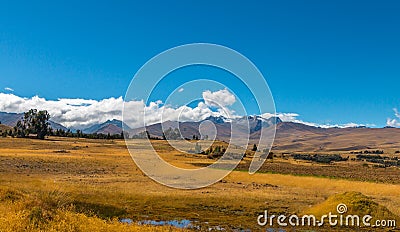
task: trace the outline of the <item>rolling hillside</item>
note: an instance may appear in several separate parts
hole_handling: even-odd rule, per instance
[[[292,122],[283,122],[276,118],[276,133],[273,148],[274,150],[307,152],[311,151],[318,152],[350,151],[370,149],[381,149],[400,150],[400,128],[363,128],[359,127],[347,128],[320,128]],[[185,138],[192,138],[193,134],[200,138],[199,127],[205,120],[198,122],[183,122],[179,123],[169,121],[162,124],[155,124],[145,127],[151,136],[162,138],[162,125],[165,129],[178,127]],[[262,118],[252,118],[249,122],[250,126],[250,143],[256,143],[261,133],[261,128],[265,129],[266,134],[274,132],[268,124],[262,124]],[[224,141],[229,141],[230,135],[230,122],[218,120],[214,124],[217,131],[217,139]],[[131,135],[139,133],[146,129],[140,128],[131,131]],[[213,131],[212,126],[205,124],[203,128],[206,131]],[[243,136],[247,136],[244,132]]]

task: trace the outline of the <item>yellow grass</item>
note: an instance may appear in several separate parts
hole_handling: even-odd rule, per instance
[[[136,167],[124,145],[124,141],[115,141],[57,138],[45,141],[7,138],[0,140],[0,184],[4,191],[14,191],[22,193],[24,198],[15,202],[0,201],[0,231],[6,230],[8,226],[18,229],[31,225],[27,221],[33,209],[26,206],[26,198],[33,199],[43,193],[59,192],[66,199],[64,205],[73,207],[56,207],[55,216],[39,229],[73,231],[67,226],[71,223],[73,229],[84,231],[134,230],[142,229],[142,227],[122,224],[116,221],[117,218],[130,218],[137,222],[143,220],[178,220],[187,219],[204,229],[218,225],[227,228],[245,229],[249,228],[255,230],[261,229],[257,224],[257,215],[267,209],[271,212],[288,214],[293,213],[300,214],[328,199],[331,195],[352,191],[360,192],[386,208],[396,215],[400,215],[400,185],[300,176],[260,173],[252,175],[242,171],[234,171],[222,181],[206,188],[195,190],[176,190],[156,183],[147,177]],[[163,158],[172,163],[179,163],[183,167],[195,167],[192,163],[210,163],[214,161],[200,156],[183,156],[179,153],[166,152],[162,141],[157,141],[164,151]],[[169,227],[150,227],[149,230],[173,230]],[[141,140],[134,141],[136,149],[143,149]]]

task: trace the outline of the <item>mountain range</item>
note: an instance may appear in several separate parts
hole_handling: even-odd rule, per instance
[[[265,129],[266,134],[271,133],[270,125],[276,125],[276,131],[273,149],[281,151],[316,152],[324,152],[347,151],[373,149],[389,149],[393,151],[400,150],[400,128],[394,128],[390,127],[380,128],[355,127],[341,128],[336,127],[326,128],[316,127],[294,122],[283,122],[278,118],[273,118],[266,119],[259,116],[247,116],[250,132],[250,143],[256,143],[260,137],[261,133],[261,128]],[[244,117],[232,121],[223,117],[210,117],[199,122],[177,122],[167,121],[167,122],[150,125],[145,128],[141,128],[135,129],[130,132],[131,135],[139,133],[147,130],[151,136],[161,138],[163,134],[162,126],[164,131],[170,127],[175,128],[179,127],[181,134],[186,138],[192,138],[193,135],[200,137],[199,128],[202,123],[208,120],[214,123],[215,128],[217,132],[216,137],[218,140],[229,141],[231,123],[240,123],[241,120],[246,121]],[[245,130],[242,136],[247,136]],[[205,131],[209,130],[206,127]]]
[[[130,136],[139,134],[148,131],[150,136],[162,138],[164,132],[170,128],[173,129],[178,128],[183,137],[188,138],[196,137],[201,138],[201,132],[216,131],[215,137],[220,140],[229,141],[231,133],[231,123],[238,125],[249,123],[250,140],[256,142],[260,136],[262,129],[266,129],[267,133],[272,132],[271,125],[276,125],[276,133],[273,148],[276,150],[296,150],[305,152],[308,151],[333,151],[375,149],[387,149],[400,150],[400,128],[392,128],[388,127],[382,128],[351,127],[347,128],[321,128],[293,122],[282,122],[280,118],[276,117],[272,117],[267,119],[259,116],[246,116],[234,119],[228,119],[222,116],[218,117],[211,116],[203,120],[196,122],[184,122],[168,121],[147,126],[143,128],[130,129],[129,127],[119,120],[113,119],[102,123],[96,124],[81,130],[85,133],[120,134],[125,126]],[[7,128],[15,126],[18,120],[22,120],[23,114],[9,113],[0,112],[0,123],[6,125],[1,128]],[[50,120],[50,124],[53,129],[60,129],[67,130],[67,128]],[[247,136],[247,125],[242,131],[238,130],[239,136]],[[210,139],[213,139],[213,135],[209,133]]]

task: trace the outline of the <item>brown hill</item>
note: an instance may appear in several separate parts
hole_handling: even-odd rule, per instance
[[[101,134],[111,134],[109,135],[120,134],[122,132],[122,128],[119,127],[113,124],[108,124],[104,126],[99,129],[96,133]]]
[[[12,127],[1,124],[0,125],[0,132],[2,132],[7,131],[12,129]]]

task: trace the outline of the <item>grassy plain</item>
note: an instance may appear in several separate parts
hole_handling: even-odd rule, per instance
[[[263,230],[267,229],[257,225],[257,216],[267,210],[272,214],[296,214],[301,215],[324,203],[331,195],[353,192],[361,193],[396,217],[400,214],[400,187],[398,180],[399,169],[392,168],[373,174],[376,169],[360,165],[352,169],[362,174],[338,176],[334,173],[297,173],[294,168],[312,166],[326,170],[322,165],[279,158],[267,162],[260,173],[250,175],[244,170],[250,159],[246,158],[241,165],[241,169],[233,172],[221,181],[206,188],[195,190],[178,190],[163,186],[146,177],[136,166],[129,154],[124,141],[120,140],[97,140],[51,137],[45,140],[6,138],[0,138],[0,231],[36,230],[41,231],[121,231],[165,230],[169,231],[180,230],[173,227],[163,227],[128,225],[117,221],[122,218],[128,218],[136,222],[147,220],[189,220],[201,230],[224,228],[228,230],[242,229]],[[193,168],[214,162],[202,155],[185,154],[171,150],[165,141],[152,141],[155,147],[166,161],[181,167]],[[359,176],[384,176],[389,174],[394,181],[388,181],[384,178],[370,181]],[[143,148],[143,140],[133,140],[131,145],[139,149]],[[332,166],[339,168],[351,169],[352,162]],[[309,228],[296,228],[298,232]],[[342,228],[342,231],[348,231],[352,228]],[[333,230],[325,227],[318,230]],[[332,211],[337,209],[325,208]]]

